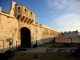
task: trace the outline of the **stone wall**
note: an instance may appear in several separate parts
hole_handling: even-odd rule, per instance
[[[59,33],[53,29],[51,29],[46,26],[45,26],[42,24],[35,22],[35,14],[33,13],[34,12],[24,6],[16,3],[17,2],[12,2],[11,7],[11,9],[6,13],[1,12],[1,8],[0,11],[0,33],[1,31],[0,36],[0,41],[4,41],[0,43],[1,46],[3,42],[4,47],[3,45],[3,49],[4,48],[16,47],[16,45],[19,46],[21,45],[21,28],[25,27],[26,28],[30,31],[30,40],[31,46],[32,46],[37,43],[39,45],[45,43],[47,43],[53,41],[54,37],[58,36]],[[27,35],[26,38],[28,38]],[[19,12],[18,10],[19,8]]]
[[[16,47],[16,41],[18,46],[19,44],[20,46],[20,39],[19,41],[18,36],[19,30],[18,32],[19,28],[18,25],[18,21],[16,20],[17,19],[7,14],[0,12],[0,41],[4,41],[3,42],[4,45],[3,45],[0,43],[1,46],[0,47],[4,48],[7,49],[5,48],[10,48],[11,47],[12,49],[12,46]],[[11,44],[9,47],[10,42]]]

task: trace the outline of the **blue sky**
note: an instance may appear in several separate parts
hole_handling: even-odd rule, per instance
[[[36,21],[48,26],[59,31],[72,31],[79,30],[80,32],[80,0],[0,0],[0,6],[2,7],[3,11],[5,11],[9,9],[10,7],[10,3],[11,1],[15,1],[29,8],[35,12],[36,16]]]

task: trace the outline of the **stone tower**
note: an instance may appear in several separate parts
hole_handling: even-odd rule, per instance
[[[32,10],[29,9],[22,5],[15,2],[12,2],[11,6],[11,10],[10,10],[9,14],[16,17],[18,20],[26,22],[31,24],[32,23],[35,21],[35,15]]]

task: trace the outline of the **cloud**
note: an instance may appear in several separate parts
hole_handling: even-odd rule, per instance
[[[47,0],[47,5],[51,13],[52,12],[53,12],[51,18],[50,16],[50,20],[54,21],[53,22],[53,26],[57,29],[61,31],[70,31],[79,30],[80,32],[80,9],[79,11],[80,7],[80,0]],[[54,19],[54,15],[57,15],[55,17]],[[55,9],[55,10],[54,11],[54,9]],[[56,11],[56,14],[55,13]]]
[[[80,15],[78,14],[72,13],[68,13],[70,14],[66,14],[62,16],[57,17],[55,20],[52,21],[56,24],[57,27],[55,28],[57,28],[61,31],[70,31],[79,30],[80,32]]]
[[[47,3],[50,8],[58,9],[62,9],[66,8],[70,9],[75,8],[80,8],[80,0],[47,0]]]

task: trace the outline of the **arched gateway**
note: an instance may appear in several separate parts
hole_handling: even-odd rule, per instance
[[[29,29],[25,27],[22,27],[21,30],[21,48],[30,48],[31,46],[31,34]]]

